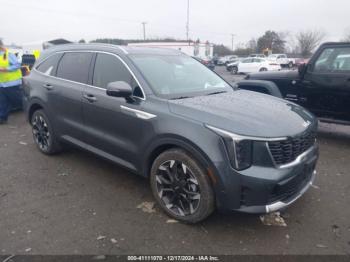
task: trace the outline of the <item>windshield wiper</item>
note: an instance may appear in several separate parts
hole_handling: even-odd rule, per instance
[[[227,93],[227,91],[217,91],[215,92],[209,93],[206,95],[212,95],[224,93]]]

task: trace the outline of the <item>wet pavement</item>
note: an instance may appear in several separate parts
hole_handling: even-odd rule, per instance
[[[325,124],[321,124],[319,133],[320,157],[315,185],[300,199],[279,216],[286,225],[279,224],[268,226],[257,215],[215,213],[205,221],[197,225],[185,225],[170,219],[154,205],[148,180],[137,176],[116,165],[83,151],[72,149],[56,156],[48,157],[38,152],[32,140],[30,128],[26,122],[23,113],[16,113],[10,116],[8,125],[0,126],[0,254],[179,254],[350,254],[350,127]],[[226,73],[222,67],[217,70],[228,80],[240,78]]]

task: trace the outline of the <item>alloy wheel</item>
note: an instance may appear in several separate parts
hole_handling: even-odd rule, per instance
[[[46,152],[49,148],[51,143],[50,134],[49,130],[48,125],[43,117],[39,115],[36,115],[33,120],[32,123],[32,130],[34,138],[34,139],[36,143],[42,151]]]
[[[172,213],[177,216],[186,216],[194,214],[197,210],[199,206],[201,196],[200,191],[199,182],[195,177],[192,172],[183,162],[176,160],[168,160],[159,166],[156,176],[156,187],[158,195],[160,199],[168,210]]]

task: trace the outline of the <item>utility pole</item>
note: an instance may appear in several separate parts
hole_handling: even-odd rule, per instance
[[[146,39],[146,26],[147,22],[143,22],[141,23],[143,26],[143,37],[145,41]]]
[[[235,34],[231,34],[231,36],[232,40],[231,38],[232,44],[232,52],[234,49],[234,40]]]
[[[187,0],[187,19],[186,28],[186,32],[187,42],[189,39],[189,14],[190,10],[189,12],[190,6],[190,0]]]

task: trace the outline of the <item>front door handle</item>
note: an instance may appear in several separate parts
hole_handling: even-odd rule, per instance
[[[43,86],[46,90],[50,90],[49,91],[53,89],[53,86],[52,85],[47,83],[48,84],[44,84]]]
[[[97,100],[97,99],[94,95],[90,94],[84,94],[83,97],[88,101],[91,103],[98,101]]]

